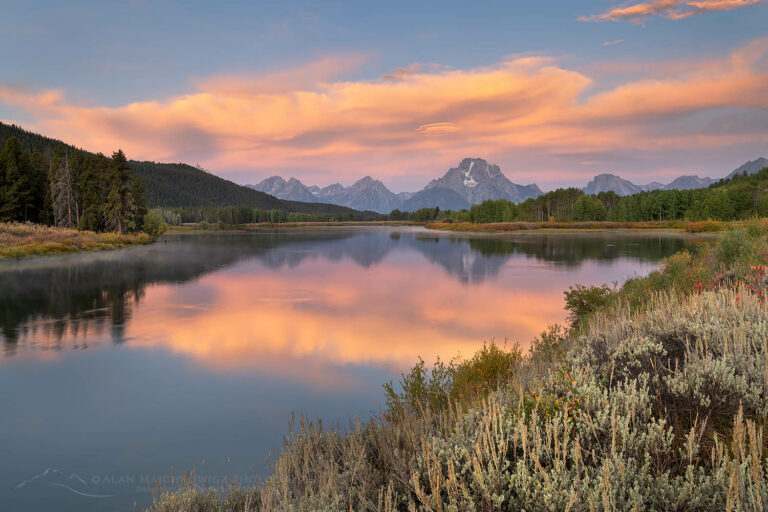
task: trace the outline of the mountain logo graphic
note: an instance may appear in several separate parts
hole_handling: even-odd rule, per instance
[[[37,485],[44,485],[62,488],[72,493],[82,496],[92,498],[106,498],[113,497],[113,495],[97,494],[88,491],[88,482],[76,473],[67,474],[60,470],[55,468],[46,468],[44,471],[29,478],[16,485],[15,489],[20,489]]]

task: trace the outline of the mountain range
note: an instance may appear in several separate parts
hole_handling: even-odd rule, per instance
[[[487,199],[507,199],[516,203],[541,195],[543,191],[536,185],[519,185],[508,180],[499,167],[479,158],[464,158],[458,166],[449,170],[440,178],[432,180],[421,191],[393,193],[379,180],[366,176],[349,187],[336,183],[325,187],[307,186],[295,178],[285,180],[278,176],[273,176],[256,185],[243,186],[219,177],[198,167],[182,163],[159,163],[148,161],[129,161],[133,175],[141,179],[146,188],[149,207],[209,207],[246,205],[262,209],[275,209],[294,212],[338,214],[348,215],[357,219],[370,218],[373,212],[388,213],[392,210],[413,211],[420,208],[463,209]],[[602,191],[614,191],[621,196],[649,190],[688,189],[706,187],[718,180],[690,175],[681,176],[667,184],[655,182],[644,185],[638,185],[613,174],[600,174],[592,179],[583,190],[593,195]],[[25,150],[38,152],[46,158],[61,144],[70,151],[80,149],[60,141],[0,122],[0,146],[10,137],[15,137]],[[753,174],[768,166],[768,158],[759,157],[742,165],[728,174],[727,179],[739,174]]]
[[[464,209],[488,199],[507,199],[516,203],[543,194],[537,185],[519,185],[512,182],[502,173],[499,167],[479,158],[465,158],[460,162],[459,166],[451,169],[442,177],[431,181],[421,191],[394,193],[380,181],[367,176],[359,180],[349,187],[336,183],[323,188],[316,186],[307,186],[295,178],[286,180],[276,175],[249,187],[283,199],[324,202],[346,206],[358,210],[369,210],[387,214],[394,209],[406,211],[414,211],[421,208]]]
[[[601,192],[605,192],[612,191],[621,196],[629,195],[645,191],[656,190],[685,190],[699,188],[704,188],[718,181],[711,178],[703,178],[693,175],[687,175],[681,176],[666,185],[655,181],[645,185],[638,185],[613,174],[601,174],[594,177],[583,189],[586,194],[597,194]]]
[[[388,213],[394,209],[409,211],[438,206],[442,209],[460,210],[488,199],[505,199],[518,203],[526,199],[537,197],[543,193],[536,184],[524,185],[515,184],[504,175],[499,167],[479,158],[464,158],[457,167],[449,169],[443,177],[430,181],[421,191],[396,193],[392,192],[380,181],[367,176],[359,180],[349,187],[336,183],[323,188],[316,186],[307,186],[294,177],[286,181],[277,175],[249,187],[286,200],[310,202],[323,202],[341,205],[354,209]],[[582,189],[588,194],[612,191],[621,196],[652,190],[684,190],[707,187],[719,180],[711,178],[687,175],[680,176],[668,183],[653,182],[643,185],[639,185],[613,174],[604,173],[596,176]],[[736,174],[757,172],[768,165],[768,159],[761,157],[743,165],[729,174],[728,179]]]

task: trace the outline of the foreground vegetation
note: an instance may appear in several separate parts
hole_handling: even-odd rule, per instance
[[[387,412],[368,422],[355,421],[343,432],[301,420],[287,438],[270,476],[256,488],[233,487],[226,492],[187,486],[156,496],[152,512],[299,510],[453,511],[474,510],[765,510],[768,505],[768,316],[766,302],[768,247],[765,222],[756,221],[730,231],[696,254],[681,251],[648,277],[629,280],[622,288],[574,286],[565,293],[570,326],[551,326],[535,340],[529,353],[490,343],[469,360],[435,364],[430,369],[421,360],[397,385],[386,384]]]
[[[0,259],[51,255],[69,252],[106,250],[123,247],[128,245],[149,243],[153,238],[145,233],[122,234],[112,233],[98,233],[91,231],[80,231],[73,229],[59,228],[27,223],[0,223]]]

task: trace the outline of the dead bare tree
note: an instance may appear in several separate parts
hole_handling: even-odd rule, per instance
[[[67,153],[62,163],[60,163],[53,176],[52,189],[54,221],[57,227],[72,228],[76,227],[79,221],[79,214],[72,174]]]

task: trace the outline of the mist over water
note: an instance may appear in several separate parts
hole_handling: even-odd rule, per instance
[[[664,257],[699,242],[694,238],[658,233],[528,233],[496,236],[437,233],[418,228],[332,228],[241,233],[204,233],[168,235],[155,244],[108,252],[0,263],[0,487],[3,510],[49,510],[70,511],[139,509],[151,500],[150,483],[171,484],[170,475],[195,468],[195,481],[203,485],[235,480],[248,484],[268,468],[264,455],[278,449],[293,411],[343,426],[350,417],[376,415],[383,400],[382,383],[396,378],[421,356],[428,362],[472,353],[486,340],[517,342],[523,347],[548,324],[564,320],[563,291],[573,283],[602,284],[648,273]]]

